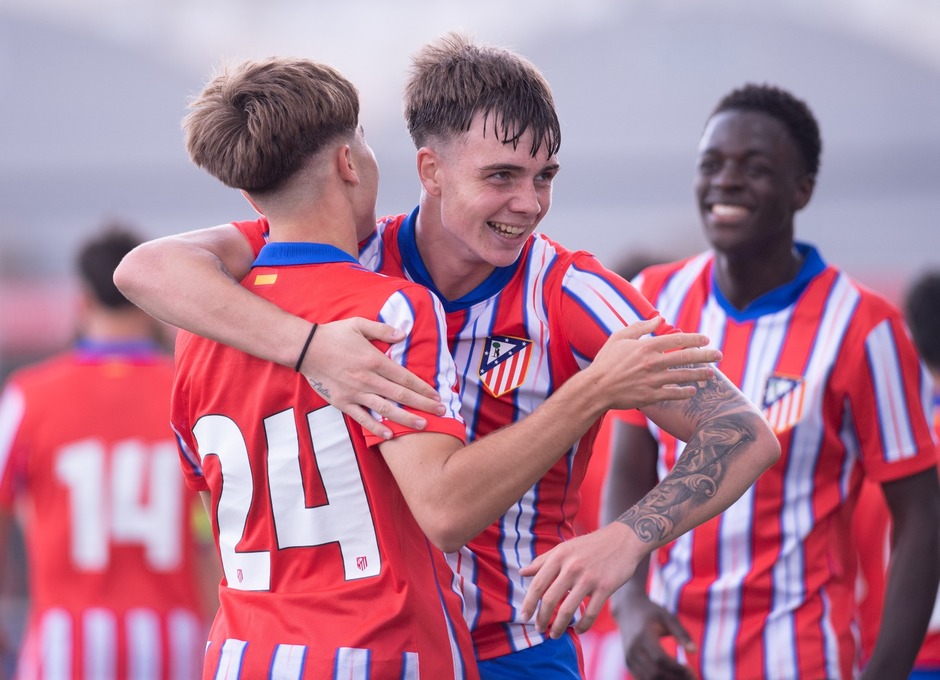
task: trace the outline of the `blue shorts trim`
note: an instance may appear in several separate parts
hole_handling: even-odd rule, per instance
[[[481,680],[521,680],[529,678],[536,680],[582,680],[578,651],[570,633],[566,633],[559,639],[548,639],[537,645],[503,656],[478,662]]]
[[[909,677],[909,680],[940,680],[940,669],[924,669],[920,670],[914,669]]]

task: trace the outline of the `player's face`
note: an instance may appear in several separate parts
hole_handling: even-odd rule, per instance
[[[361,241],[369,236],[375,229],[376,218],[375,209],[377,197],[379,172],[377,163],[373,151],[366,142],[363,129],[360,125],[350,146],[353,160],[356,165],[360,181],[359,189],[355,206],[355,219],[357,235],[357,240]]]
[[[527,132],[515,147],[501,142],[494,134],[491,117],[486,128],[481,115],[477,115],[468,131],[441,149],[439,170],[440,210],[441,228],[449,249],[468,263],[500,267],[514,263],[524,244],[550,208],[553,179],[558,170],[557,159],[541,150],[535,158],[530,153],[533,139],[531,132]]]
[[[807,204],[812,192],[813,178],[805,172],[800,153],[783,123],[764,113],[732,110],[720,113],[709,120],[700,142],[694,185],[707,240],[720,252],[734,251],[747,253],[778,252],[780,247],[788,248],[793,238],[793,214]]]

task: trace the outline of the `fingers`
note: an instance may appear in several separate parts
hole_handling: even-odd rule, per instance
[[[385,420],[389,420],[414,430],[424,430],[427,426],[427,419],[421,416],[405,410],[396,404],[392,402],[382,398],[377,395],[369,395],[363,401],[368,403],[369,408]]]
[[[664,618],[664,624],[669,632],[684,649],[687,654],[694,654],[697,648],[689,633],[684,627],[676,616],[666,610],[663,610]]]
[[[617,331],[616,335],[630,339],[637,339],[645,335],[653,333],[663,323],[663,317],[657,316],[650,319],[638,321],[631,324],[621,331]]]
[[[375,435],[387,440],[392,437],[392,432],[386,425],[372,417],[368,410],[356,404],[346,404],[348,405],[338,407],[344,413],[349,416],[365,429]]]
[[[632,644],[628,651],[626,659],[628,667],[633,677],[637,680],[692,680],[693,676],[688,668],[666,653],[656,637],[644,634]]]
[[[524,620],[530,620],[536,610],[544,591],[557,575],[557,568],[541,571],[546,562],[546,554],[543,554],[521,569],[520,574],[526,577],[535,575],[528,587],[523,603],[521,611]]]

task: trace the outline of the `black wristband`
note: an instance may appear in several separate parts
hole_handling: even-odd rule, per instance
[[[294,368],[295,372],[300,372],[300,369],[310,344],[317,329],[318,325],[317,323],[313,323],[308,336],[303,346]]]

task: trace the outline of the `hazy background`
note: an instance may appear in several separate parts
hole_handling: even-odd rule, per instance
[[[780,0],[773,1],[481,0],[476,2],[224,0],[2,0],[0,22],[0,377],[14,365],[61,347],[71,333],[70,261],[76,245],[105,219],[125,219],[154,236],[253,216],[240,196],[189,164],[178,127],[188,101],[220,61],[280,54],[309,56],[336,65],[361,87],[365,128],[382,167],[379,214],[408,211],[418,199],[412,149],[401,119],[400,93],[410,55],[423,43],[450,29],[465,29],[480,39],[518,49],[543,69],[554,88],[563,124],[562,171],[556,183],[554,206],[541,229],[569,247],[589,249],[612,267],[630,252],[685,256],[703,246],[690,188],[696,145],[706,116],[721,95],[746,81],[777,83],[808,100],[820,120],[824,139],[823,163],[815,198],[798,220],[799,236],[819,244],[827,257],[895,299],[913,274],[940,263],[940,7],[934,0]]]

